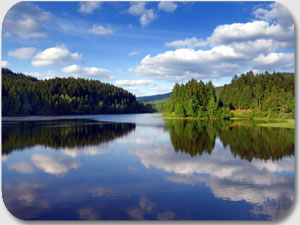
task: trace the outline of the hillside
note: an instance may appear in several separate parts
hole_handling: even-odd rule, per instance
[[[149,96],[136,97],[138,98],[136,99],[144,103],[149,102],[160,100],[165,99],[170,97],[171,93],[170,91],[170,93],[161,94]]]
[[[123,89],[110,84],[95,80],[90,80],[78,78],[58,78],[43,80],[38,80],[33,77],[15,73],[7,69],[2,69],[2,116],[41,115],[67,115],[90,114],[137,113],[154,112],[150,105],[146,106],[142,103],[137,101],[135,96],[131,93]]]

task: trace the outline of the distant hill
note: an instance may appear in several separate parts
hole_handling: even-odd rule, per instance
[[[148,102],[160,100],[165,99],[170,97],[171,93],[171,92],[169,93],[161,94],[149,96],[136,97],[138,101],[145,103]]]
[[[136,97],[131,93],[121,88],[108,83],[104,83],[98,80],[90,80],[79,78],[56,78],[44,80],[39,80],[33,77],[25,75],[21,73],[15,73],[8,69],[2,69],[2,116],[18,116],[41,115],[72,115],[95,114],[138,113],[155,112],[151,105],[146,105],[136,100]]]

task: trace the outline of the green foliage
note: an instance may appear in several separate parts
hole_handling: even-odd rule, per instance
[[[158,100],[150,102],[144,103],[147,105],[151,105],[152,109],[154,109],[155,112],[164,112],[165,110],[168,106],[169,102],[169,98],[165,98],[165,99]]]
[[[181,117],[214,118],[225,118],[224,111],[220,107],[217,99],[215,87],[209,81],[206,85],[201,81],[197,82],[197,81],[193,79],[184,84],[179,85],[177,82],[174,87],[171,93],[170,101],[166,106],[164,111],[166,115],[177,117]],[[225,115],[228,116],[228,114]]]
[[[290,117],[294,117],[294,103],[295,93],[294,74],[288,73],[280,73],[274,72],[272,75],[267,72],[255,76],[251,70],[250,72],[234,77],[229,85],[225,85],[221,91],[219,101],[222,106],[228,109],[241,110],[241,109],[254,111],[252,114],[248,112],[244,112],[241,114],[250,114],[246,116],[254,117],[258,114],[267,116],[271,118],[284,117],[287,115]]]
[[[21,74],[17,74],[7,69],[2,69],[2,116],[34,115],[59,115],[78,114],[123,113],[133,113],[154,112],[150,104],[146,106],[142,103],[137,101],[135,96],[124,89],[116,87],[112,85],[95,80],[68,78],[58,78],[40,81],[35,78]]]

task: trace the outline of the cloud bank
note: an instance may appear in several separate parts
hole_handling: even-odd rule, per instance
[[[168,47],[172,47],[177,48],[153,56],[149,55],[145,56],[137,67],[129,69],[129,71],[141,76],[157,80],[178,81],[182,82],[192,78],[201,79],[217,79],[223,77],[231,77],[235,74],[245,72],[251,69],[258,72],[278,70],[283,71],[294,71],[294,26],[292,18],[286,9],[277,3],[272,3],[266,8],[258,8],[253,13],[255,20],[247,23],[237,23],[221,25],[217,26],[212,33],[206,40],[194,37],[189,37],[183,40],[178,40],[164,43]]]

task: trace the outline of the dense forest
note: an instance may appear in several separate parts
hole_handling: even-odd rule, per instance
[[[294,118],[295,108],[295,95],[294,74],[290,73],[267,73],[254,75],[252,71],[248,73],[234,76],[230,84],[226,85],[221,89],[216,89],[211,82],[205,83],[193,79],[184,84],[175,84],[169,101],[164,108],[164,112],[166,116],[183,117],[214,118],[228,118],[233,116],[233,112],[237,115],[241,115],[247,117],[266,117],[274,118],[284,116],[288,118]]]
[[[171,93],[171,96],[169,101],[165,108],[165,115],[182,117],[215,118],[229,118],[231,115],[230,110],[219,106],[218,99],[216,94],[216,90],[211,81],[205,84],[202,80],[198,82],[194,78],[185,84],[180,84],[176,83]]]
[[[2,69],[2,116],[35,115],[61,115],[84,114],[129,113],[135,113],[154,112],[150,105],[146,105],[137,101],[135,96],[129,92],[121,88],[95,80],[90,80],[78,78],[58,78],[43,80],[39,80],[33,77],[22,74],[17,74],[7,69]]]
[[[255,76],[252,71],[239,76],[235,75],[230,84],[224,86],[220,94],[219,102],[223,107],[232,109],[249,110],[251,109],[254,112],[261,113],[270,117],[276,117],[282,114],[289,114],[294,117],[295,110],[295,93],[294,74],[288,73],[277,73],[275,72],[271,74],[267,72]]]

